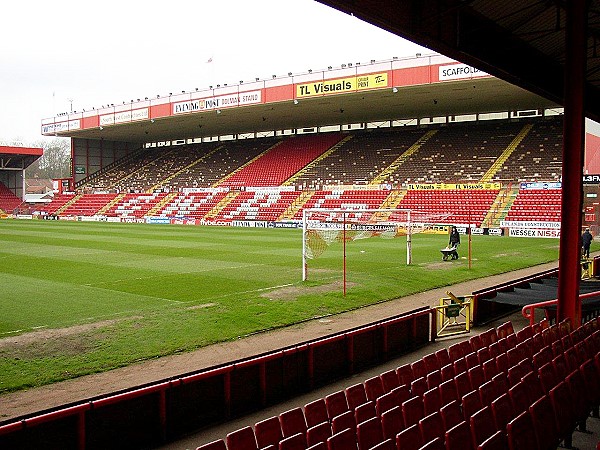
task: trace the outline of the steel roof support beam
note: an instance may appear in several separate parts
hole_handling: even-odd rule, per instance
[[[578,326],[581,321],[581,310],[579,296],[579,284],[581,276],[580,258],[581,254],[579,240],[581,232],[583,199],[582,169],[584,161],[585,118],[584,114],[586,55],[587,50],[586,45],[586,0],[572,0],[567,2],[566,33],[566,54],[564,94],[564,123],[563,138],[561,236],[560,238],[557,321],[570,317],[574,326]]]

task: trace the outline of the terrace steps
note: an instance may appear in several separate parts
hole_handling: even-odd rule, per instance
[[[301,195],[293,201],[291,205],[282,213],[278,220],[291,220],[296,214],[306,203],[310,198],[314,195],[315,191],[303,191]]]
[[[329,156],[341,147],[351,140],[352,140],[353,136],[347,136],[333,146],[328,150],[316,158],[308,164],[301,170],[285,181],[282,185],[285,186],[293,185],[296,180],[300,177],[308,172],[314,167],[319,164],[322,160]]]
[[[204,217],[208,219],[213,219],[218,216],[221,211],[232,201],[241,193],[236,191],[231,191],[212,208]]]
[[[496,160],[488,170],[482,177],[480,181],[483,182],[489,182],[494,176],[503,166],[504,164],[521,142],[528,134],[531,130],[533,128],[533,124],[525,124],[521,130],[513,140]]]
[[[153,216],[159,211],[163,208],[162,207],[171,202],[178,194],[179,193],[174,192],[170,192],[172,193],[169,193],[159,201],[151,208],[150,209],[146,215],[149,216]]]
[[[385,183],[389,178],[396,170],[400,166],[411,156],[417,152],[426,142],[438,132],[438,130],[431,130],[426,133],[420,138],[408,149],[403,153],[394,161],[374,178],[369,184],[376,185]]]
[[[81,192],[72,198],[55,211],[55,215],[59,215],[84,196]]]
[[[119,194],[113,199],[101,208],[97,213],[99,215],[103,215],[108,211],[116,204],[123,200],[126,194],[122,193],[120,194]]]

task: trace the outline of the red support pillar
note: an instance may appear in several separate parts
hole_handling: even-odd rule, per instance
[[[574,326],[579,326],[581,318],[580,302],[578,297],[580,277],[580,258],[579,237],[581,233],[581,218],[583,201],[582,186],[582,171],[584,159],[584,141],[585,127],[584,108],[586,57],[587,50],[586,31],[586,0],[572,0],[565,3],[566,15],[565,52],[566,56],[564,84],[564,123],[563,138],[561,234],[559,252],[558,304],[557,322],[570,317]]]

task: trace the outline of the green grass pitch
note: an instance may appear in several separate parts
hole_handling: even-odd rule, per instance
[[[0,220],[0,394],[123,366],[138,361],[195,349],[209,344],[348,310],[429,289],[554,260],[558,258],[558,240],[473,236],[473,258],[470,270],[466,259],[467,245],[464,237],[459,261],[442,262],[440,250],[447,244],[447,236],[422,234],[413,236],[413,265],[406,266],[406,238],[387,239],[373,238],[347,244],[347,296],[342,295],[342,244],[334,244],[320,257],[309,262],[309,281],[301,282],[301,231],[294,229],[274,229],[95,223],[85,222]]]

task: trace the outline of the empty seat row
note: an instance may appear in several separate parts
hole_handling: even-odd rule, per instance
[[[535,326],[529,326],[515,333],[510,322],[464,341],[425,356],[419,360],[388,371],[288,411],[231,433],[224,439],[197,448],[204,450],[215,449],[312,449],[343,450],[406,449],[439,448],[444,449],[529,448],[536,449],[555,448],[561,440],[570,443],[570,436],[576,425],[584,424],[590,410],[600,405],[600,332],[597,320],[571,331],[568,322],[550,326],[546,320]]]

